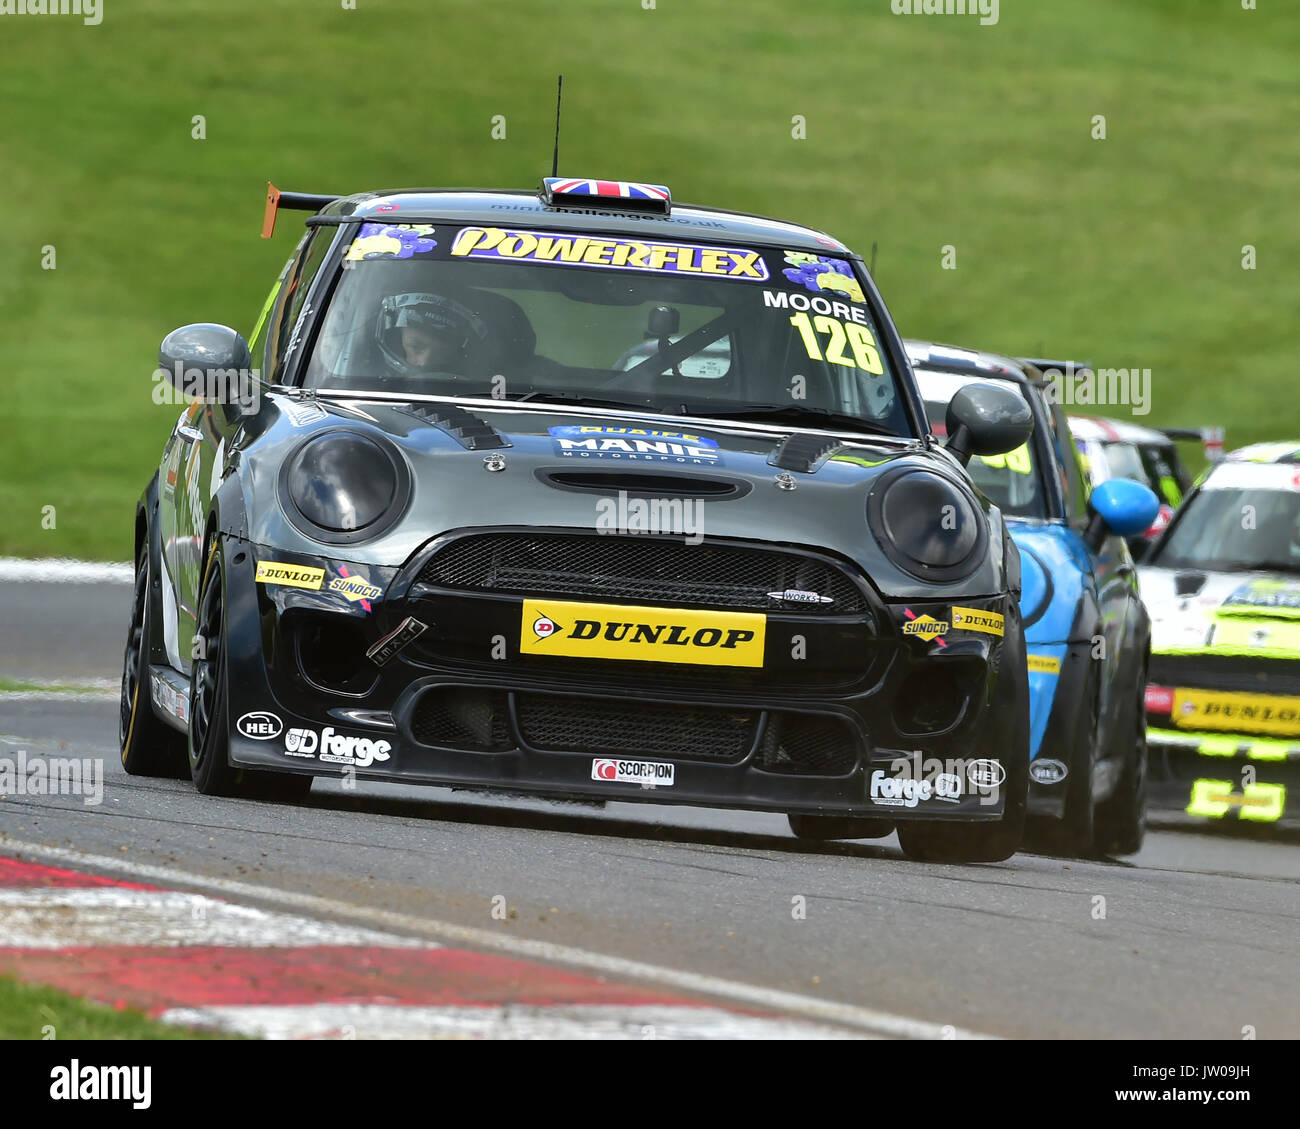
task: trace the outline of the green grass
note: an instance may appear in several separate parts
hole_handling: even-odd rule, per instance
[[[56,17],[0,17],[0,162],[7,190],[0,235],[0,554],[129,558],[132,502],[151,473],[176,412],[149,397],[158,340],[175,325],[209,319],[249,330],[270,283],[295,243],[301,217],[287,213],[273,242],[259,240],[264,181],[315,192],[443,184],[533,186],[549,168],[555,74],[564,71],[566,98],[561,170],[669,183],[676,198],[781,216],[825,228],[866,253],[879,241],[878,279],[903,333],[1009,352],[1038,351],[1153,371],[1151,424],[1226,424],[1229,444],[1300,435],[1293,388],[1295,296],[1300,293],[1300,226],[1293,221],[1300,164],[1300,23],[1278,3],[1245,12],[1235,0],[1007,0],[994,27],[967,17],[892,16],[888,0],[662,0],[649,12],[635,0],[441,0],[360,0],[354,12],[334,0],[106,0],[100,27]],[[1242,245],[1257,247],[1258,270],[1241,270]],[[1107,140],[1091,139],[1092,115],[1106,115]],[[40,269],[43,245],[56,246],[57,270]],[[191,139],[192,115],[205,115],[207,140]],[[957,270],[940,269],[943,246],[957,248]],[[507,118],[507,140],[490,138],[496,114]],[[791,138],[793,115],[806,118],[807,140]],[[43,506],[55,506],[55,529],[42,528]]]
[[[73,683],[43,683],[20,680],[4,677],[0,677],[0,693],[30,692],[79,694],[99,688]]]
[[[21,982],[7,976],[0,976],[0,1040],[41,1040],[48,1037],[60,1040],[136,1040],[209,1038],[227,1038],[234,1037],[158,1022],[133,1009],[120,1009],[74,996],[45,986]]]

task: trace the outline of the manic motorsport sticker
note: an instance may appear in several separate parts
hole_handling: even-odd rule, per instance
[[[611,426],[577,425],[561,425],[548,428],[555,454],[567,458],[591,458],[679,465],[724,466],[717,441],[710,438],[684,432]]]

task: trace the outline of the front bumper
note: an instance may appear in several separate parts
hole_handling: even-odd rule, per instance
[[[1185,815],[1199,822],[1216,821],[1300,827],[1300,805],[1286,802],[1300,787],[1300,742],[1221,733],[1197,732],[1169,729],[1167,717],[1152,718],[1149,712],[1147,734],[1149,753],[1149,805],[1153,812]]]
[[[432,785],[496,789],[569,799],[641,801],[898,820],[993,820],[1004,810],[1004,790],[984,786],[970,762],[1002,759],[1005,720],[988,707],[996,685],[1002,637],[981,629],[930,632],[928,623],[951,622],[950,604],[887,605],[861,577],[852,578],[860,601],[851,613],[827,615],[784,606],[766,613],[762,665],[742,667],[527,654],[523,648],[526,597],[516,592],[472,591],[429,583],[428,562],[455,534],[422,548],[400,571],[285,555],[239,542],[229,542],[226,597],[231,761],[239,767]],[[258,561],[324,569],[320,590],[256,582]],[[428,628],[381,667],[364,657],[367,649],[410,617]],[[239,719],[253,711],[273,713],[281,727],[273,737],[242,732]],[[942,788],[890,788],[882,780],[906,775],[946,779]],[[1004,614],[1006,597],[964,600],[965,608]],[[343,568],[351,584],[332,585]],[[607,601],[594,606],[636,609]],[[671,768],[636,769],[635,762]]]

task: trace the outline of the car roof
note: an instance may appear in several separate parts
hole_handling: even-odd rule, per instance
[[[307,223],[371,220],[392,224],[414,222],[513,223],[576,231],[596,230],[667,239],[735,240],[819,254],[837,254],[860,258],[840,241],[817,229],[754,214],[673,203],[668,216],[619,210],[615,201],[608,206],[556,207],[544,203],[537,191],[492,189],[442,188],[366,192],[336,199]]]
[[[1228,453],[1222,461],[1238,463],[1245,462],[1249,463],[1288,464],[1300,463],[1300,441],[1277,441],[1252,444]]]
[[[914,339],[905,339],[904,344],[910,363],[916,367],[970,375],[976,377],[1031,383],[1030,370],[1016,359],[997,354]]]
[[[1072,434],[1078,439],[1089,441],[1130,443],[1136,445],[1170,447],[1174,445],[1174,441],[1160,431],[1124,421],[1103,417],[1072,415],[1067,417]]]

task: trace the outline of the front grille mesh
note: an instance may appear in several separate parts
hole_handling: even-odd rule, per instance
[[[767,771],[803,775],[826,776],[844,775],[852,771],[857,759],[857,744],[853,729],[847,721],[841,718],[778,712],[771,715],[758,752],[757,765]]]
[[[571,535],[530,533],[495,533],[462,537],[439,550],[421,570],[418,582],[444,588],[538,596],[595,597],[650,604],[692,605],[760,611],[791,610],[801,614],[859,614],[867,608],[862,594],[846,572],[826,562],[790,551],[708,543],[690,544],[682,539],[642,536]],[[767,594],[794,589],[830,597],[832,603],[782,604]]]
[[[1207,653],[1194,655],[1152,655],[1147,681],[1160,686],[1300,696],[1300,662],[1257,656],[1220,655]]]
[[[585,752],[718,761],[740,760],[752,746],[759,715],[758,711],[591,698],[565,695],[522,694],[516,696],[518,724],[526,742],[536,749],[560,752]]]
[[[506,750],[513,747],[508,724],[508,703],[506,692],[460,687],[443,687],[426,692],[416,705],[411,722],[412,735],[419,744],[476,751]]]

